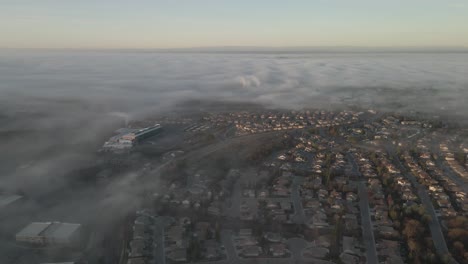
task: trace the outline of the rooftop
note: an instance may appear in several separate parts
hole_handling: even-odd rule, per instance
[[[81,226],[80,224],[64,223],[62,223],[54,222],[49,228],[45,230],[44,235],[48,235],[58,239],[66,239],[79,229]]]
[[[51,225],[51,222],[45,222],[41,223],[37,222],[33,222],[20,231],[16,236],[22,236],[20,237],[26,236],[24,237],[31,236],[38,236],[46,229]]]
[[[137,136],[153,130],[160,129],[161,127],[161,125],[159,124],[155,124],[155,125],[151,127],[143,128],[135,132],[132,132]]]
[[[79,224],[75,224],[55,222],[33,222],[20,231],[16,236],[20,237],[31,236],[36,236],[53,237],[57,239],[66,239],[82,226]]]

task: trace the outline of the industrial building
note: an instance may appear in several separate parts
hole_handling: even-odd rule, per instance
[[[133,134],[136,141],[139,142],[141,142],[140,141],[160,133],[162,128],[160,124],[155,124],[154,126],[141,129],[131,134]]]
[[[109,139],[109,141],[105,142],[102,149],[109,150],[123,150],[131,148],[143,140],[150,137],[155,135],[161,132],[162,128],[161,124],[156,124],[153,126],[140,129],[129,130],[132,132],[125,132],[115,136]]]
[[[74,246],[80,241],[81,225],[79,224],[66,223],[54,222],[33,222],[16,234],[16,241],[26,243],[42,246],[51,245]]]

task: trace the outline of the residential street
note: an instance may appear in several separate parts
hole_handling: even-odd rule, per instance
[[[394,151],[387,147],[388,154],[396,161],[396,164],[406,178],[410,180],[414,187],[416,188],[418,196],[421,200],[421,202],[430,216],[432,220],[429,222],[429,226],[434,245],[439,256],[451,256],[449,251],[438,219],[433,205],[431,200],[424,186],[420,185],[414,175],[407,171],[397,156]],[[457,263],[452,257],[450,263]]]
[[[361,224],[363,240],[364,244],[366,248],[366,256],[368,264],[378,263],[378,259],[375,245],[375,241],[372,222],[371,220],[367,189],[365,181],[358,181],[358,188],[359,202],[361,217]],[[359,170],[358,166],[353,156],[349,153],[347,154],[348,160],[352,162],[354,173],[358,174],[361,179],[363,176]]]
[[[291,197],[294,207],[295,213],[294,218],[294,222],[297,224],[304,224],[306,219],[304,213],[300,195],[299,190],[299,185],[301,184],[302,178],[297,176],[294,176],[292,184],[292,188]]]

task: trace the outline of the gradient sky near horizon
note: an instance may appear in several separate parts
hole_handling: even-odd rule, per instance
[[[395,0],[391,1],[367,0],[297,0],[293,1],[275,0],[188,0],[182,1],[164,0],[0,0],[0,48],[173,48],[229,46],[266,46],[270,47],[293,46],[352,46],[375,47],[468,47],[468,0]]]

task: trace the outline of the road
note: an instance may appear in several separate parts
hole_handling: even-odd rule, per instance
[[[164,242],[164,231],[165,225],[163,222],[163,218],[162,220],[159,216],[156,220],[154,231],[154,264],[164,264],[166,263],[165,252],[164,247],[165,249]]]
[[[432,202],[425,188],[421,185],[420,185],[415,176],[406,169],[403,165],[400,160],[397,156],[395,151],[388,146],[387,147],[387,151],[389,155],[396,161],[397,165],[404,176],[409,179],[415,188],[423,206],[429,214],[432,220],[429,222],[429,226],[433,242],[436,249],[437,254],[442,257],[445,256],[451,256],[449,251],[438,219]],[[450,263],[457,263],[452,257]]]
[[[302,181],[302,177],[294,176],[292,184],[291,200],[292,200],[294,207],[295,214],[294,217],[294,222],[297,224],[304,224],[306,221],[306,217],[305,217],[302,204],[299,189],[299,185],[302,183],[299,181]]]
[[[241,193],[242,192],[241,187],[240,180],[238,179],[235,184],[233,190],[232,194],[230,198],[230,206],[225,211],[227,216],[228,216],[235,219],[239,219],[240,215],[240,212],[241,198],[242,200]]]
[[[368,264],[379,263],[378,260],[375,244],[375,240],[373,231],[373,227],[371,219],[370,212],[368,197],[367,187],[364,181],[358,181],[358,188],[359,202],[361,217],[361,224],[363,240],[364,244],[366,248],[366,256]],[[348,160],[352,162],[354,172],[361,178],[363,178],[363,176],[359,170],[358,166],[353,156],[349,153],[347,154]]]

